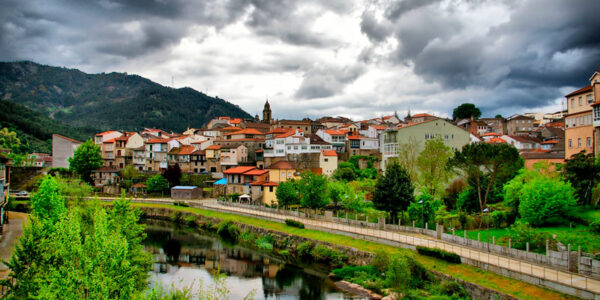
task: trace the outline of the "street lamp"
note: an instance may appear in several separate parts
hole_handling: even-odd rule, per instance
[[[422,208],[422,225],[424,228],[424,204],[423,200],[421,200],[417,203],[421,204]]]

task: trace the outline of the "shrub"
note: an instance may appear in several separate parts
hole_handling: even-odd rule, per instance
[[[429,289],[432,294],[442,295],[447,296],[451,296],[453,300],[457,298],[462,299],[468,299],[468,294],[462,285],[455,281],[448,280],[444,280],[438,284],[432,285]]]
[[[290,250],[285,249],[287,250],[283,250],[279,251],[279,253],[281,256],[288,257],[291,255],[289,251]]]
[[[255,243],[258,248],[262,250],[271,251],[273,251],[273,246],[274,240],[272,236],[268,234],[266,235],[264,235],[259,238],[255,240]]]
[[[547,224],[554,224],[564,222],[565,218],[572,210],[576,203],[575,190],[569,183],[556,179],[541,177],[524,184],[520,192],[520,202],[518,210],[523,220],[529,223],[533,226],[539,226]]]
[[[375,268],[381,272],[385,272],[388,268],[390,264],[390,259],[389,255],[386,251],[379,249],[375,251],[375,255],[371,263]]]
[[[438,258],[451,263],[461,263],[461,260],[459,255],[440,249],[436,248],[432,248],[420,246],[417,246],[417,252],[420,254]]]
[[[600,220],[597,220],[590,223],[590,227],[592,230],[593,231],[597,233],[600,233]]]
[[[356,283],[368,289],[379,293],[386,287],[386,283],[384,277],[375,267],[371,265],[365,266],[346,266],[342,268],[335,269],[331,272],[337,277],[350,282]]]
[[[184,217],[184,220],[187,225],[188,226],[193,228],[198,226],[196,222],[197,218],[196,217],[192,215],[189,215]]]
[[[182,212],[178,211],[177,211],[173,213],[170,218],[171,221],[177,224],[184,224],[185,221],[184,220]]]
[[[189,207],[189,206],[190,205],[185,202],[181,201],[177,201],[173,203],[174,206]]]
[[[387,285],[395,291],[403,293],[409,288],[411,274],[410,269],[405,257],[395,257],[390,264],[385,274]]]
[[[546,240],[551,240],[550,234],[546,233],[538,233],[527,223],[520,220],[513,224],[510,228],[508,236],[512,241],[512,247],[518,249],[526,249],[526,243],[529,242],[530,244],[530,250],[536,252],[542,252],[545,250],[545,246]]]
[[[218,224],[217,230],[217,234],[224,238],[234,241],[236,241],[238,238],[240,234],[240,230],[238,226],[232,221],[223,221]]]
[[[297,251],[298,257],[304,258],[309,257],[310,257],[312,249],[314,248],[314,243],[309,241],[307,241],[302,243],[297,246]]]
[[[285,224],[292,227],[296,227],[299,228],[304,229],[304,224],[298,221],[290,219],[286,219],[285,222]]]
[[[335,267],[343,264],[343,262],[347,261],[348,257],[344,254],[329,247],[324,245],[319,244],[311,250],[311,254],[314,260],[319,261],[317,262],[327,263]]]
[[[247,229],[240,234],[238,239],[240,242],[249,244],[253,242],[257,239],[257,236],[254,234],[250,232],[251,231]]]

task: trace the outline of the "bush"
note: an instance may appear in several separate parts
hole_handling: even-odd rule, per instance
[[[371,263],[375,268],[381,272],[385,272],[388,268],[390,264],[390,259],[389,255],[386,251],[379,249],[375,251],[375,255]]]
[[[372,265],[368,265],[366,266],[346,266],[342,268],[335,269],[331,272],[337,277],[350,282],[356,283],[368,289],[379,293],[386,287],[386,283],[380,271],[379,271]]]
[[[268,235],[264,235],[259,238],[255,240],[255,243],[258,248],[262,250],[271,251],[273,251],[273,247],[274,239],[271,235],[267,234]]]
[[[291,255],[289,251],[290,250],[285,249],[287,250],[283,250],[279,251],[279,253],[281,256],[288,257]]]
[[[184,224],[185,221],[184,220],[182,212],[178,211],[177,211],[173,213],[170,218],[171,221],[177,224]]]
[[[238,226],[232,221],[223,221],[218,224],[217,230],[217,234],[224,238],[228,239],[232,241],[236,241],[238,238],[240,234],[240,230]]]
[[[513,224],[510,228],[508,236],[511,239],[512,247],[518,249],[526,250],[526,243],[529,242],[530,244],[530,251],[539,252],[545,251],[545,246],[546,240],[551,240],[550,234],[546,233],[538,233],[527,223],[520,220]]]
[[[518,210],[523,220],[529,223],[533,226],[541,226],[547,224],[555,224],[565,222],[565,217],[569,215],[576,203],[576,195],[575,190],[569,183],[556,179],[541,177],[524,184],[520,192],[520,202]]]
[[[311,256],[311,252],[314,247],[314,243],[309,241],[307,241],[302,243],[297,246],[297,251],[298,257],[303,258],[309,257]]]
[[[348,258],[346,255],[327,246],[319,244],[311,250],[311,254],[314,260],[320,262],[329,264],[334,267],[342,265]]]
[[[186,207],[190,207],[188,206],[190,205],[185,202],[181,201],[177,201],[172,204],[175,206]]]
[[[420,254],[438,258],[451,263],[456,263],[460,264],[461,262],[460,256],[456,254],[440,249],[436,248],[432,248],[420,246],[417,246],[417,252]]]
[[[184,220],[187,225],[188,226],[193,228],[197,227],[198,224],[196,223],[197,217],[192,215],[189,215],[184,217]]]
[[[300,222],[295,220],[290,219],[286,219],[285,222],[286,225],[293,227],[295,227],[303,229],[305,228],[303,223]]]
[[[590,222],[590,227],[592,230],[593,231],[597,233],[600,233],[600,220],[597,220],[595,221],[591,223]]]

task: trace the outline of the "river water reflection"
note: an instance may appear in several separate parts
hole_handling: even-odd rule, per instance
[[[202,286],[206,287],[214,284],[213,272],[218,269],[223,273],[227,273],[226,286],[230,292],[231,299],[242,299],[250,293],[254,293],[254,299],[357,299],[351,295],[338,290],[324,272],[320,272],[312,268],[305,268],[287,263],[280,259],[251,249],[224,243],[217,238],[209,235],[203,235],[195,231],[178,229],[168,222],[148,221],[146,231],[147,237],[144,243],[147,251],[152,252],[155,258],[151,279],[155,282],[161,281],[164,287],[191,288],[193,294],[197,295]]]

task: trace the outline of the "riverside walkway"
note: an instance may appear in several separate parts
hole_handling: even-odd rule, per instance
[[[385,243],[392,242],[414,247],[419,246],[442,249],[460,255],[467,263],[493,271],[500,274],[529,282],[538,285],[543,286],[569,294],[590,299],[600,299],[600,280],[577,274],[512,258],[494,254],[488,252],[427,237],[388,231],[372,228],[355,226],[307,218],[236,206],[224,205],[215,201],[202,201],[199,206],[215,210],[258,217],[272,220],[281,221],[289,218],[303,223],[310,228],[338,233],[346,233],[356,237]]]

